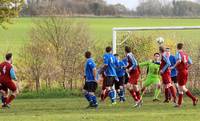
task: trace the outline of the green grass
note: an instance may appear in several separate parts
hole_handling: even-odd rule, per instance
[[[106,46],[105,44],[102,45],[103,42],[111,42],[112,36],[112,28],[115,27],[133,27],[154,26],[196,26],[200,25],[200,19],[162,19],[134,18],[86,18],[75,18],[76,21],[86,22],[89,26],[92,34],[92,38],[97,41],[95,41],[97,45]],[[36,20],[40,18],[18,18],[13,21],[14,24],[12,24],[8,26],[8,30],[4,30],[0,27],[0,52],[11,51],[15,53],[18,53],[21,47],[29,40],[28,35],[30,31],[32,24],[32,19]],[[188,33],[184,34],[185,36],[189,36],[189,38],[196,36],[200,37],[199,36],[199,34],[194,35],[195,34]]]
[[[110,106],[108,99],[106,103],[100,103],[99,110],[91,109],[85,109],[87,103],[84,98],[72,98],[64,99],[19,99],[14,102],[11,109],[0,110],[0,120],[3,121],[200,121],[199,114],[200,110],[199,106],[195,107],[191,106],[191,101],[187,98],[185,98],[183,107],[180,109],[176,109],[172,107],[172,104],[154,103],[151,100],[151,98],[145,98],[143,107],[140,109],[136,109],[132,107],[132,99],[129,97],[127,102],[123,104],[118,104],[115,106]]]

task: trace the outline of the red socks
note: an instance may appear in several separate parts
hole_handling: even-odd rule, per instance
[[[192,99],[194,101],[197,99],[192,95],[190,91],[188,90],[186,93],[186,95]]]
[[[136,91],[136,95],[138,100],[142,99],[141,98],[140,95],[140,92],[138,91]]]
[[[179,94],[178,103],[178,105],[181,105],[182,104],[183,94]]]
[[[132,91],[129,91],[135,101],[138,101],[138,99],[135,91],[131,90]]]
[[[174,99],[174,102],[176,102],[176,97],[175,90],[173,86],[169,87],[169,88]]]
[[[10,97],[8,99],[7,97],[6,104],[10,104],[15,98],[15,96],[14,95],[10,95]]]

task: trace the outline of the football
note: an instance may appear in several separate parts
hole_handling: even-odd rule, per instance
[[[156,42],[160,45],[162,45],[164,42],[164,38],[162,37],[158,37],[156,40]]]

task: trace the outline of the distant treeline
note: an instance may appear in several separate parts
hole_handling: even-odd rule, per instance
[[[188,16],[193,17],[200,16],[200,0],[195,2],[189,1],[179,1],[175,0],[171,1],[167,0],[141,0],[139,6],[135,9],[137,10],[131,10],[127,9],[124,5],[120,4],[113,5],[109,5],[104,1],[106,0],[27,0],[27,4],[24,7],[21,13],[21,15],[28,16],[38,16],[47,15],[50,8],[56,8],[56,13],[59,15],[66,15],[70,14],[72,15],[99,16],[140,16],[171,16]]]

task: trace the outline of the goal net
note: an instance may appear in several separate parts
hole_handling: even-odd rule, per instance
[[[176,44],[180,42],[185,44],[184,45],[184,49],[189,55],[192,58],[193,62],[193,66],[190,68],[189,73],[190,71],[189,78],[188,82],[189,81],[187,86],[200,95],[198,89],[200,89],[200,57],[200,26],[189,26],[187,27],[183,26],[179,26],[177,27],[137,27],[117,28],[113,28],[113,38],[112,42],[113,48],[113,53],[118,53],[121,57],[122,59],[125,55],[124,54],[124,48],[125,46],[129,46],[133,49],[132,50],[138,61],[138,62],[142,62],[150,60],[154,59],[153,58],[153,54],[157,52],[158,52],[159,45],[156,40],[158,39],[156,38],[163,38],[164,40],[163,46],[171,49],[171,54],[175,55],[176,51]],[[140,80],[144,80],[146,76],[146,70],[142,68],[142,73],[141,78]],[[142,81],[140,81],[140,82],[142,86]]]

